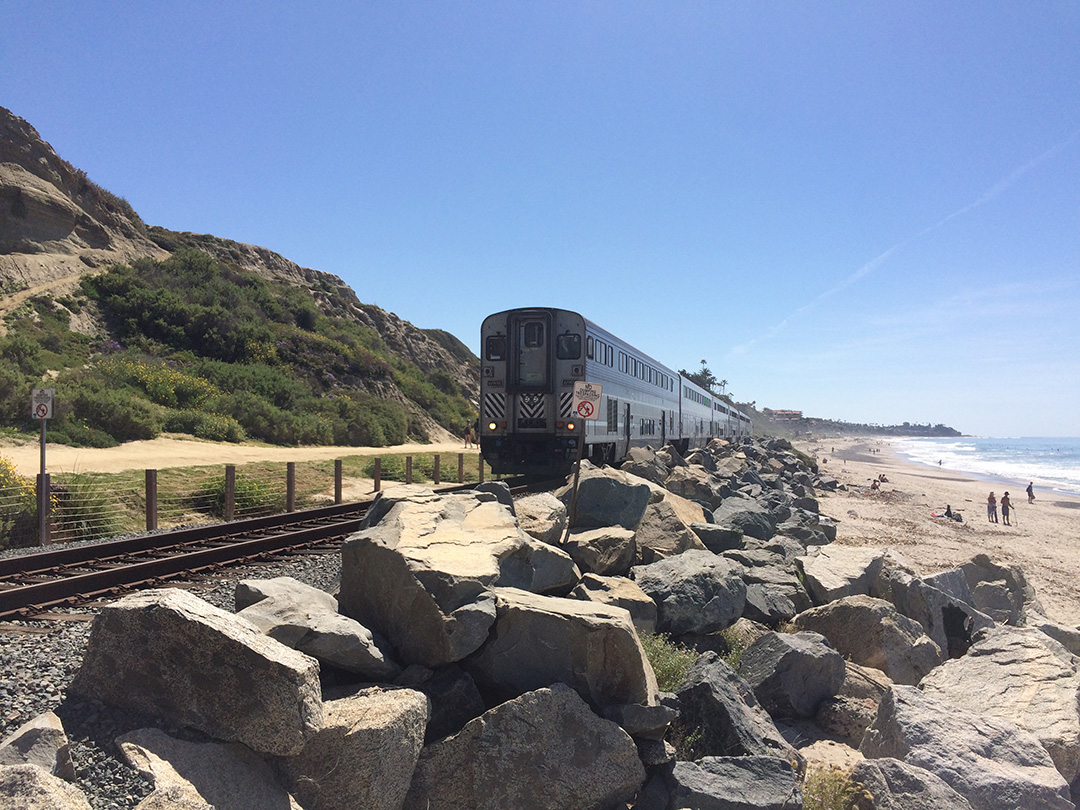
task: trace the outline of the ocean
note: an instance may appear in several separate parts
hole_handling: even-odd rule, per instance
[[[1019,503],[1028,482],[1033,482],[1036,491],[1051,492],[1080,496],[1080,438],[1043,437],[995,438],[965,437],[961,438],[907,438],[890,440],[894,449],[912,461],[936,467],[951,470],[1013,486],[1018,490],[1015,498]]]

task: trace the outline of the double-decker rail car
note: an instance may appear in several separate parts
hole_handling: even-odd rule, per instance
[[[484,320],[481,329],[481,403],[479,442],[483,455],[497,474],[559,475],[569,470],[582,443],[583,455],[599,464],[620,461],[633,446],[673,444],[683,452],[721,434],[713,414],[713,395],[596,324],[571,311],[551,308],[524,308],[495,313]],[[572,417],[573,387],[579,380],[601,385],[604,391],[596,420],[577,420]]]

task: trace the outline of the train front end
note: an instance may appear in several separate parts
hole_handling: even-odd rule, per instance
[[[572,418],[573,388],[576,381],[585,379],[585,321],[579,314],[561,309],[531,308],[509,310],[491,315],[484,320],[481,330],[480,445],[483,456],[496,474],[522,474],[534,476],[557,476],[568,472],[577,456],[579,442],[584,439]]]

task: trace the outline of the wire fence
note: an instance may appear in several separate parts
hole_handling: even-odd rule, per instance
[[[47,542],[99,541],[126,534],[264,516],[324,504],[368,497],[389,481],[438,484],[483,480],[488,469],[475,454],[444,457],[428,454],[382,457],[360,456],[343,459],[305,462],[272,462],[129,472],[116,474],[76,473],[48,476]],[[32,479],[8,474],[0,479],[0,549],[41,545],[37,484]]]

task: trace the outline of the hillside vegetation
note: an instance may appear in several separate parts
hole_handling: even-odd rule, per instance
[[[0,423],[11,428],[34,429],[27,418],[31,388],[56,388],[56,412],[48,427],[50,440],[103,447],[127,440],[152,438],[167,430],[225,442],[254,439],[276,444],[341,444],[379,446],[426,439],[434,424],[456,433],[474,418],[467,383],[446,369],[423,369],[387,346],[379,331],[346,314],[357,307],[336,286],[324,282],[318,291],[272,280],[188,247],[169,245],[177,251],[166,260],[138,259],[83,278],[75,294],[55,299],[47,294],[31,298],[7,319],[8,333],[0,342]],[[451,351],[463,366],[476,365],[476,358],[451,336],[436,332],[428,337]],[[91,336],[70,330],[73,317],[88,315],[99,327]]]

